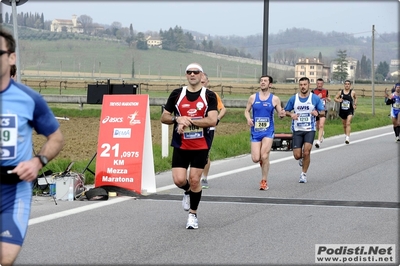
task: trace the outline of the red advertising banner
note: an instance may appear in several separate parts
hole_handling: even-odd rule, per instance
[[[149,109],[149,100],[148,95],[104,95],[103,100],[99,131],[96,164],[95,187],[108,186],[114,186],[124,188],[140,194],[144,191],[152,193],[156,191],[154,167],[151,136],[150,114]]]

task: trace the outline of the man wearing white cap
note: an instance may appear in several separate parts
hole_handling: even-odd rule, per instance
[[[211,147],[211,137],[208,132],[207,128],[216,126],[218,114],[217,107],[217,100],[214,92],[203,87],[201,83],[201,79],[203,71],[202,67],[197,63],[190,63],[186,69],[186,77],[188,81],[188,86],[183,86],[172,91],[168,99],[161,117],[161,122],[165,124],[174,124],[174,129],[171,144],[173,148],[172,163],[172,174],[175,185],[185,191],[182,204],[185,211],[189,211],[189,214],[186,226],[187,229],[198,229],[197,209],[201,199],[202,187],[200,183],[200,179],[204,168],[207,162],[208,152]],[[190,165],[189,177],[187,177],[187,170]]]

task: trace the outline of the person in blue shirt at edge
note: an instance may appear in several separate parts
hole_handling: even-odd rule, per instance
[[[400,132],[400,83],[396,83],[394,87],[395,89],[392,93],[392,94],[387,96],[386,104],[391,106],[391,112],[390,114],[392,119],[394,134],[395,132],[395,140],[396,142],[400,142],[400,136],[399,138]]]
[[[300,176],[299,183],[307,183],[307,173],[310,163],[310,156],[316,131],[316,116],[325,117],[325,108],[322,101],[320,99],[316,94],[311,93],[310,88],[310,80],[306,77],[299,78],[299,92],[292,96],[288,101],[285,107],[286,115],[287,116],[292,118],[292,122],[291,126],[293,143],[293,155],[296,160],[299,160],[299,165],[303,168]]]
[[[2,28],[0,32],[0,66],[1,82],[0,95],[1,99],[0,128],[1,135],[0,150],[0,266],[12,265],[20,252],[27,232],[30,213],[33,187],[32,182],[37,178],[39,170],[43,167],[61,151],[64,143],[64,139],[59,127],[59,123],[41,95],[23,84],[15,82],[11,77],[11,68],[16,62],[16,43],[14,37]],[[33,128],[39,134],[44,135],[47,139],[37,155],[33,157],[32,142],[32,132]]]

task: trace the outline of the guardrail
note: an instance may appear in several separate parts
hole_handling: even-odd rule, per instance
[[[87,104],[87,96],[75,95],[43,95],[43,98],[49,103],[76,103],[80,105],[82,110],[84,104]],[[224,101],[224,105],[229,108],[245,108],[246,106],[247,100],[239,100],[225,99]],[[152,106],[160,106],[165,104],[167,99],[165,98],[150,98],[148,103]]]
[[[38,79],[22,79],[22,82],[28,86],[38,90],[43,94],[49,88],[59,88],[59,96],[67,93],[63,91],[74,89],[82,90],[82,94],[86,95],[87,89],[89,84],[106,84],[107,80],[90,81],[86,80],[46,79],[42,80]],[[225,95],[237,94],[235,95],[244,95],[247,97],[259,90],[259,87],[257,83],[239,83],[231,82],[214,84],[211,82],[209,88],[218,93],[223,99]],[[134,79],[121,81],[130,84],[138,84],[138,93],[147,93],[156,92],[169,93],[174,89],[184,85],[177,82],[173,82],[169,83],[165,81],[143,82]],[[271,88],[271,92],[279,95],[294,95],[298,90],[298,84],[288,84],[280,83],[278,84],[274,84]],[[372,97],[372,88],[370,84],[355,84],[354,88],[359,97]],[[376,84],[374,91],[376,97],[383,97],[385,89],[391,89],[392,85],[388,84]],[[343,84],[326,84],[325,88],[329,90],[331,96],[343,88]],[[311,84],[311,88],[314,88],[315,84]]]

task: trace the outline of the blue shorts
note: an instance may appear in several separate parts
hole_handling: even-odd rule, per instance
[[[1,199],[0,212],[0,242],[5,242],[17,245],[22,246],[27,231],[31,207],[32,193],[32,183],[23,181],[16,184],[0,184]]]
[[[274,137],[274,131],[264,131],[266,132],[258,133],[251,133],[250,138],[251,142],[261,142],[263,138],[269,138],[273,139]]]
[[[399,109],[393,109],[392,107],[391,113],[391,117],[394,118],[398,118],[400,111]]]

